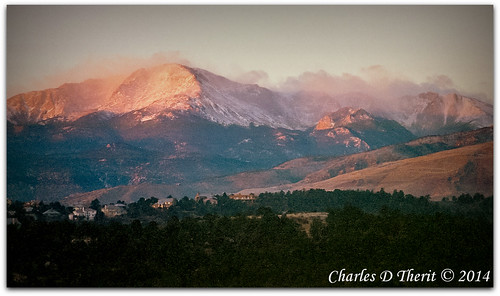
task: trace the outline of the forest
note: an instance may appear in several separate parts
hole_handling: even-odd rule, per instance
[[[168,209],[155,209],[151,207],[156,198],[142,199],[128,206],[128,214],[124,217],[109,219],[102,217],[94,222],[23,220],[21,225],[7,225],[7,287],[333,287],[493,287],[493,197],[466,194],[437,202],[431,202],[428,197],[414,197],[399,191],[394,192],[301,190],[292,192],[263,193],[253,202],[236,201],[223,194],[217,197],[218,203],[214,205],[184,198]],[[395,272],[408,269],[423,273],[433,271],[437,273],[436,281],[402,282],[396,278],[386,282],[377,277],[385,270]],[[350,273],[366,272],[377,275],[373,281],[330,281],[329,274],[343,269]],[[299,221],[291,218],[293,212],[328,212],[325,220],[313,218],[309,232],[305,232]],[[457,276],[447,283],[439,277],[440,271],[452,269]],[[461,281],[460,272],[473,271],[474,279]]]

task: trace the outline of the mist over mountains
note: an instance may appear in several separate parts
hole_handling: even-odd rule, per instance
[[[441,125],[451,127],[455,124],[469,124],[475,128],[492,125],[492,105],[454,93],[443,95],[430,92],[417,95],[406,95],[395,101],[377,98],[366,93],[354,92],[332,95],[312,90],[284,93],[270,90],[254,84],[241,84],[202,69],[192,68],[178,64],[166,64],[145,69],[139,69],[126,77],[114,76],[104,79],[93,79],[78,83],[67,83],[58,88],[20,94],[7,99],[7,119],[14,124],[25,124],[38,123],[47,119],[75,120],[85,115],[98,111],[107,111],[118,114],[145,109],[153,114],[162,111],[191,111],[209,120],[226,125],[233,124],[247,126],[251,124],[304,130],[318,122],[321,117],[342,107],[362,108],[369,112],[397,121],[406,127],[418,130],[422,134],[435,132],[436,126]],[[431,117],[434,123],[423,127],[418,126]]]
[[[268,169],[286,161],[305,156],[336,156],[362,152],[409,141],[421,136],[436,134],[441,135],[472,130],[493,125],[493,106],[481,101],[454,93],[443,95],[430,92],[402,97],[396,101],[379,100],[365,93],[348,93],[334,96],[314,91],[288,93],[273,91],[254,84],[242,84],[202,69],[192,68],[178,64],[167,64],[135,71],[125,78],[119,76],[65,84],[57,88],[20,94],[7,99],[8,198],[17,199],[59,200],[69,195],[118,186],[146,184],[183,185],[252,170]],[[178,190],[179,194],[192,194],[187,190]]]

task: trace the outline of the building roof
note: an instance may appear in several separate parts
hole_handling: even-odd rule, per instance
[[[61,213],[53,209],[50,209],[44,212],[43,211],[43,215],[61,215]]]
[[[78,214],[82,214],[87,212],[88,213],[97,213],[97,211],[91,208],[77,208],[72,212]]]
[[[175,198],[162,198],[164,199],[159,199],[157,203],[160,204],[166,203],[170,203],[175,201]]]

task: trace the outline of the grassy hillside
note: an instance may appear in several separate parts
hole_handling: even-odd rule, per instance
[[[477,192],[487,195],[493,194],[493,142],[480,144],[434,153],[424,156],[388,162],[363,169],[349,172],[328,179],[315,182],[307,179],[291,185],[279,186],[268,188],[245,189],[245,193],[252,192],[256,193],[268,191],[291,190],[299,190],[303,188],[319,188],[327,190],[342,189],[376,190],[383,188],[388,191],[399,190],[418,196],[427,195],[434,199],[440,199],[447,196],[459,195],[468,192]]]

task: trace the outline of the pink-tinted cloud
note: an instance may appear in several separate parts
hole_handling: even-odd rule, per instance
[[[279,88],[284,91],[289,92],[297,92],[301,91],[321,93],[332,95],[337,95],[354,92],[371,92],[371,86],[365,81],[359,77],[351,74],[345,73],[341,75],[333,75],[326,72],[326,71],[321,70],[317,72],[305,72],[297,77],[289,77]]]
[[[269,76],[265,71],[259,70],[252,70],[254,71],[250,71],[235,75],[234,80],[241,83],[250,84],[256,84],[265,86],[269,85]]]
[[[45,77],[47,81],[79,82],[89,78],[102,78],[117,75],[127,75],[140,68],[148,68],[157,65],[167,63],[179,63],[190,66],[189,61],[181,56],[179,52],[175,51],[173,52],[161,52],[153,54],[152,56],[147,58],[127,57],[119,56],[103,58],[90,58],[85,61],[78,64],[74,67],[64,72]]]
[[[177,51],[163,52],[156,53],[151,56],[146,58],[117,56],[111,57],[91,57],[69,69],[56,73],[50,74],[42,78],[27,85],[9,85],[7,92],[8,98],[19,93],[34,90],[39,90],[57,87],[65,83],[72,82],[81,82],[88,79],[105,78],[112,76],[126,76],[141,68],[146,68],[165,63],[178,63],[189,66],[192,64]]]
[[[386,100],[396,99],[408,95],[416,95],[420,93],[431,91],[441,93],[457,92],[453,82],[447,75],[438,75],[430,77],[424,82],[419,83],[412,81],[397,73],[393,73],[381,65],[376,65],[361,69],[361,75],[356,75],[345,73],[341,75],[333,75],[321,70],[317,72],[305,72],[297,77],[289,77],[280,87],[281,90],[288,92],[308,91],[312,92],[323,93],[333,96],[345,95],[351,93],[363,93],[371,96],[383,101]]]
[[[454,87],[454,83],[453,82],[448,76],[444,75],[435,75],[437,76],[432,76],[427,78],[427,82],[430,84],[435,85],[439,87],[444,89],[448,88],[452,88]]]

